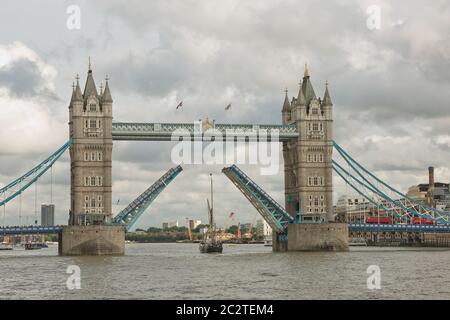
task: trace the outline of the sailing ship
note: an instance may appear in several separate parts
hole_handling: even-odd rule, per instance
[[[218,238],[216,233],[216,229],[214,221],[213,193],[213,185],[212,174],[210,174],[211,188],[211,206],[207,198],[208,220],[208,224],[209,226],[207,231],[204,236],[204,239],[200,242],[199,249],[201,253],[222,253],[223,249],[222,242]]]

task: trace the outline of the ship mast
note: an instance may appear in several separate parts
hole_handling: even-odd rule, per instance
[[[213,207],[214,209],[213,202],[213,186],[212,173],[210,173],[211,189],[211,200],[210,217],[210,222],[209,220],[210,225],[211,235],[211,239],[214,240],[215,238],[215,231],[213,215]]]

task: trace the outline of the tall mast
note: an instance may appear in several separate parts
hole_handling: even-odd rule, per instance
[[[213,186],[212,173],[210,173],[211,189],[211,200],[210,217],[210,227],[213,234],[212,233],[213,238],[215,236],[215,232],[213,214],[213,207],[214,209],[213,202]]]

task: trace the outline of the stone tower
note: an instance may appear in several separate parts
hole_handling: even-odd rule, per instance
[[[100,93],[97,92],[90,62],[84,92],[81,93],[78,75],[76,85],[73,90],[69,110],[69,127],[72,144],[70,148],[71,170],[71,204],[69,225],[99,225],[111,222],[112,210],[112,202],[111,195],[112,191],[111,168],[112,144],[112,100],[107,77],[104,92],[100,86]]]
[[[310,80],[309,71],[305,65],[304,77],[300,85],[298,96],[289,102],[287,90],[282,110],[283,124],[296,124],[299,134],[298,139],[283,143],[283,154],[285,166],[285,194],[286,210],[293,216],[299,215],[301,222],[327,222],[333,220],[332,181],[332,162],[331,164],[333,146],[332,115],[332,103],[327,84],[323,99],[317,98]]]

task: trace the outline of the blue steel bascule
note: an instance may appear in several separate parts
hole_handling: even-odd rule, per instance
[[[333,170],[355,191],[377,207],[381,208],[395,219],[393,225],[373,224],[349,224],[349,231],[396,231],[419,232],[450,232],[450,216],[449,212],[430,207],[405,195],[377,177],[352,158],[341,146],[331,140],[333,148],[337,153],[330,161]],[[305,69],[304,86],[300,90],[298,98],[293,100],[299,107],[290,106],[287,96],[283,108],[284,125],[214,124],[214,129],[221,134],[214,139],[226,140],[229,135],[241,137],[245,140],[276,132],[281,142],[289,144],[293,141],[301,141],[303,134],[311,134],[296,123],[285,122],[287,111],[304,115],[305,110],[313,112],[322,105],[329,109],[331,104],[327,87],[324,100],[316,99],[309,80],[309,75]],[[241,170],[234,165],[223,169],[223,172],[251,203],[276,233],[279,241],[287,241],[289,225],[307,223],[302,218],[302,205],[297,204],[295,213],[279,204]],[[195,124],[185,123],[149,123],[113,122],[111,128],[112,140],[169,141],[174,132],[181,129],[191,133],[192,140],[197,135]],[[170,182],[182,171],[181,165],[169,170],[159,179],[107,223],[122,226],[129,230]],[[70,138],[66,143],[50,156],[25,174],[0,189],[0,206],[4,206],[20,195],[50,169],[66,150],[74,144]],[[61,231],[62,227],[30,227],[0,227],[0,235],[15,234],[54,233]],[[434,225],[423,226],[410,224],[413,217],[424,218],[433,221]],[[306,108],[302,107],[306,98],[312,103]],[[323,150],[310,144],[310,150]],[[324,221],[314,220],[309,223],[319,223]]]

